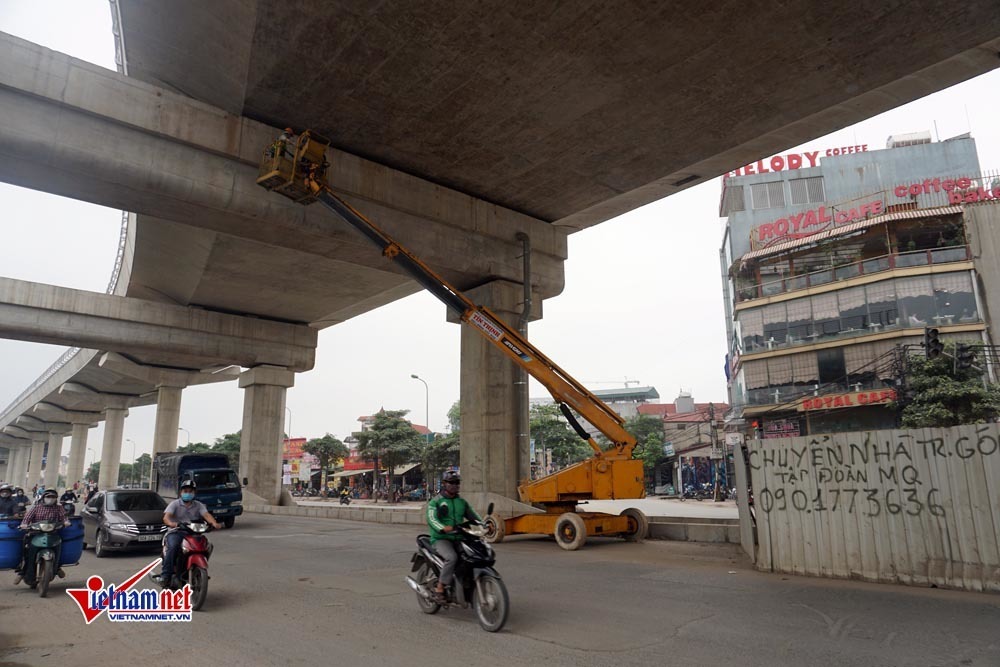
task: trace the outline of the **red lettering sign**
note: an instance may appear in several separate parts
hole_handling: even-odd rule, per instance
[[[842,394],[835,394],[817,397],[804,398],[796,409],[799,411],[810,411],[884,404],[896,400],[896,392],[890,389]]]
[[[783,240],[801,238],[827,229],[831,222],[837,225],[842,225],[861,219],[882,214],[884,210],[883,201],[873,200],[855,207],[837,210],[824,206],[780,218],[771,223],[764,223],[757,228],[754,241],[760,246],[779,239]]]

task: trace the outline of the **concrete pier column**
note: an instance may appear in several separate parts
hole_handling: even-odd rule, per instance
[[[530,467],[528,446],[518,446],[516,388],[519,367],[502,353],[478,331],[463,324],[461,335],[460,397],[461,413],[461,446],[460,461],[464,493],[497,494],[516,501],[518,482],[529,477]],[[508,325],[516,329],[523,296],[522,285],[503,281],[495,281],[467,292],[467,296],[477,304],[488,308]],[[534,313],[540,313],[541,298],[535,301]],[[449,321],[457,321],[450,312]]]
[[[72,431],[70,451],[68,462],[66,481],[68,486],[72,487],[73,484],[82,480],[84,473],[85,457],[89,432],[92,425],[88,423],[74,423],[72,427]]]
[[[47,439],[47,434],[32,433],[32,443],[26,480],[26,491],[31,487],[42,482],[42,461],[46,444],[46,440],[39,438],[46,437]]]
[[[45,481],[46,488],[59,488],[58,484],[63,442],[65,433],[52,431],[48,437],[48,444],[45,469],[43,474]]]
[[[105,412],[106,418],[99,476],[98,481],[98,489],[103,490],[116,487],[119,473],[121,449],[124,429],[124,422],[129,410],[122,408],[108,408]]]
[[[4,463],[0,464],[0,481],[6,483],[10,483],[9,477],[9,473],[11,469],[11,465],[14,452],[13,448],[7,448],[7,451]]]
[[[157,407],[154,431],[152,456],[155,460],[156,453],[176,451],[177,447],[181,404],[183,387],[177,386],[160,385],[157,390]]]
[[[11,450],[13,461],[13,465],[9,467],[10,475],[10,479],[9,483],[16,486],[24,486],[25,482],[25,475],[27,467],[27,460],[30,453],[30,447],[19,446]]]
[[[294,385],[294,373],[282,367],[268,366],[258,366],[239,375],[239,387],[245,390],[240,459],[239,479],[248,478],[248,491],[261,497],[264,502],[274,505],[280,504],[282,442],[286,395],[287,389]]]

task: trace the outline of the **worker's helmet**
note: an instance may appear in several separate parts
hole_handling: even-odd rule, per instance
[[[196,487],[197,489],[195,482],[191,479],[186,479],[181,482],[179,489],[189,488],[196,491]]]
[[[459,485],[461,482],[460,474],[456,471],[450,470],[444,473],[442,477],[442,483],[446,484],[450,484]]]
[[[43,499],[51,497],[52,498],[57,498],[58,495],[55,489],[46,489],[41,496]]]
[[[294,134],[294,130],[290,127],[286,127],[285,129],[284,127],[284,132],[288,133],[289,134]]]

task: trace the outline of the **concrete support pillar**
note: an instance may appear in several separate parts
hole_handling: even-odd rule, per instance
[[[87,449],[87,443],[89,430],[92,426],[87,423],[74,423],[72,427],[72,431],[70,451],[68,462],[66,481],[68,486],[72,487],[73,484],[82,480],[84,473],[85,457]]]
[[[9,466],[10,474],[10,484],[17,486],[24,486],[25,482],[25,475],[27,467],[27,460],[30,453],[30,448],[21,446],[11,450],[13,461],[13,465]]]
[[[157,453],[166,452],[174,452],[177,448],[181,404],[183,387],[160,385],[158,389],[152,456],[155,459]]]
[[[48,439],[48,447],[46,457],[46,462],[44,475],[46,488],[58,488],[60,463],[61,463],[62,448],[64,437],[64,433],[56,432],[50,432]]]
[[[105,412],[106,417],[100,469],[98,481],[98,489],[103,490],[116,487],[119,473],[121,449],[124,429],[124,422],[129,410],[122,408],[108,408]]]
[[[461,335],[460,399],[461,407],[461,448],[460,459],[464,493],[496,494],[514,500],[518,498],[517,487],[520,480],[529,478],[530,469],[528,445],[518,445],[516,387],[519,368],[480,333],[469,326],[463,325]],[[508,325],[516,329],[523,296],[521,285],[502,281],[496,281],[470,291],[466,295],[475,302],[488,308]]]
[[[9,474],[11,467],[12,459],[14,451],[13,448],[8,448],[5,458],[4,463],[0,464],[0,481],[6,483],[10,483]]]
[[[32,444],[25,486],[26,490],[42,482],[42,461],[46,444],[46,440],[38,438],[47,437],[47,434],[32,433]]]
[[[280,504],[282,471],[281,466],[284,415],[287,388],[294,386],[294,373],[283,368],[271,366],[258,366],[239,375],[239,387],[245,390],[240,457],[240,479],[248,478],[248,491],[261,497],[264,502],[274,505]]]

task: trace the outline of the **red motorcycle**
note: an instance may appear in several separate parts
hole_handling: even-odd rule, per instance
[[[205,535],[211,529],[210,525],[204,522],[179,523],[177,530],[183,533],[181,548],[177,550],[177,557],[174,564],[173,577],[169,587],[176,589],[181,588],[186,584],[190,585],[192,609],[196,611],[200,609],[206,600],[208,589],[208,560],[214,548]],[[166,538],[163,542],[163,556],[166,557]]]

